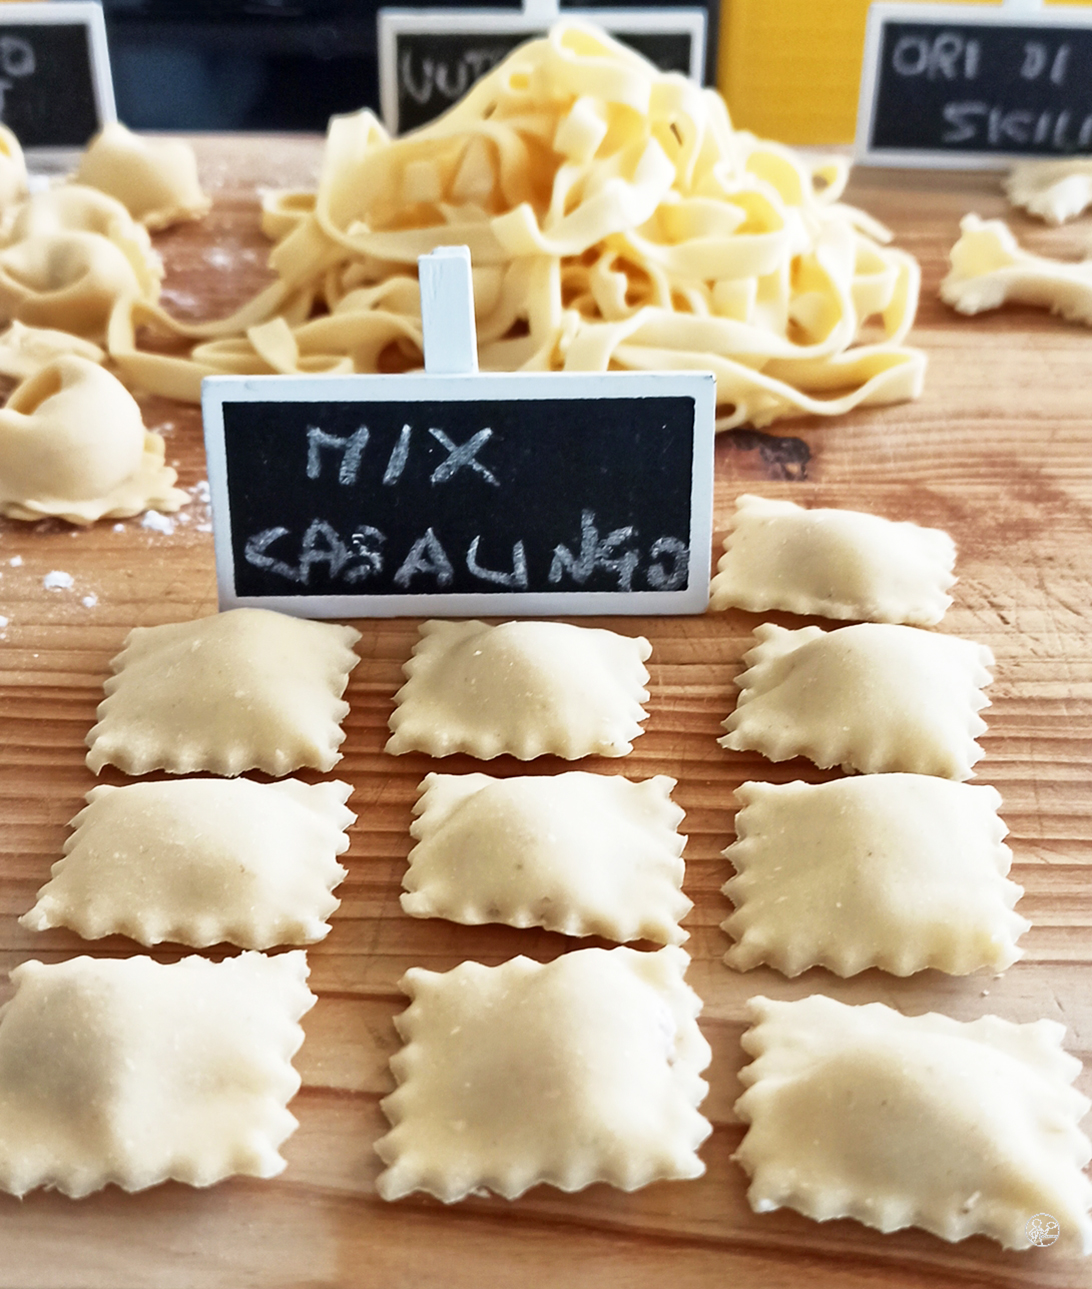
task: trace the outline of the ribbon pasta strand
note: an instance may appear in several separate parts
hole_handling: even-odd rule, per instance
[[[482,370],[713,370],[718,382],[718,428],[767,424],[787,414],[838,415],[856,406],[909,399],[920,393],[926,358],[903,343],[915,315],[921,274],[913,257],[888,247],[889,233],[868,216],[840,203],[848,169],[842,161],[805,162],[789,149],[733,129],[722,99],[675,74],[665,74],[593,27],[568,20],[513,52],[442,118],[393,141],[369,111],[331,119],[317,191],[272,193],[263,203],[263,229],[275,242],[269,260],[277,281],[228,318],[199,324],[179,324],[150,298],[119,297],[106,330],[109,354],[130,380],[168,396],[197,401],[203,376],[220,373],[407,371],[423,365],[416,257],[443,245],[467,244],[471,253]],[[179,352],[160,352],[163,340],[172,340]]]

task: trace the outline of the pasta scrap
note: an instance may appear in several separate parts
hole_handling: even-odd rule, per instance
[[[454,775],[429,774],[422,783],[411,832],[418,842],[410,853],[401,904],[404,911],[415,917],[440,917],[471,925],[494,921],[516,926],[540,926],[572,936],[600,935],[618,942],[643,938],[662,944],[679,944],[688,937],[678,924],[693,905],[682,893],[684,837],[676,831],[684,813],[669,798],[676,781],[661,775],[639,783],[614,775],[569,772],[556,775],[497,779],[482,774]]]
[[[20,919],[21,925],[39,931],[66,925],[88,940],[120,932],[149,947],[167,940],[199,948],[227,942],[251,949],[317,942],[330,932],[326,919],[340,904],[331,893],[346,875],[335,857],[349,848],[345,830],[356,817],[345,807],[351,785],[336,781],[311,785],[292,779],[266,785],[243,779],[191,779],[113,787],[102,784],[89,791],[86,807],[70,822],[74,830],[33,908]]]
[[[1023,208],[1052,225],[1058,226],[1079,215],[1092,204],[1092,161],[1085,158],[1074,157],[1063,160],[1031,161],[1017,163],[1002,182],[1011,205]]]
[[[997,308],[1008,302],[1044,307],[1068,321],[1092,325],[1092,260],[1070,263],[1035,255],[1020,248],[1010,229],[1000,220],[981,220],[976,214],[968,214],[961,222],[961,235],[951,252],[951,270],[940,284],[940,295],[943,301],[959,312],[971,315]]]
[[[841,160],[809,164],[788,149],[733,129],[722,99],[678,74],[665,74],[594,27],[569,19],[513,52],[442,118],[393,141],[369,111],[331,119],[318,192],[276,194],[266,200],[264,228],[277,240],[269,260],[278,280],[228,319],[183,325],[147,301],[118,303],[110,325],[109,352],[130,378],[163,395],[198,401],[201,377],[218,373],[386,371],[419,368],[423,359],[416,257],[443,245],[468,244],[474,268],[480,367],[488,371],[712,370],[718,378],[719,429],[797,414],[838,415],[856,406],[904,400],[921,392],[925,355],[903,345],[915,313],[921,274],[913,257],[885,245],[890,235],[871,218],[839,202],[849,169]],[[152,353],[137,342],[140,327],[188,346],[176,354]],[[868,339],[863,325],[874,318],[884,338]]]
[[[51,965],[29,960],[11,972],[15,996],[0,1009],[0,1188],[17,1196],[42,1186],[78,1199],[111,1183],[135,1192],[171,1179],[202,1188],[235,1174],[269,1178],[285,1169],[278,1147],[298,1126],[286,1107],[301,1083],[290,1061],[304,1039],[298,1021],[313,1005],[305,953],[296,951],[270,958],[252,952],[217,963],[193,956],[166,966],[145,955],[121,959],[77,958]]]
[[[746,1090],[734,1107],[748,1129],[735,1158],[752,1179],[747,1197],[756,1213],[788,1206],[820,1222],[847,1216],[886,1232],[917,1225],[953,1243],[979,1232],[1014,1250],[1030,1246],[1030,1218],[1045,1211],[1058,1221],[1061,1246],[1084,1256],[1092,1252],[1092,1184],[1082,1170],[1092,1155],[1092,1147],[1078,1125],[1091,1103],[1071,1086],[1082,1063],[1061,1048],[1065,1027],[1049,1019],[1019,1025],[990,1014],[965,1024],[935,1013],[909,1017],[879,1003],[850,1007],[819,994],[792,1003],[752,997],[747,1006],[754,1026],[743,1035],[743,1047],[755,1059],[739,1073]]]
[[[494,626],[475,620],[452,622],[424,621],[412,656],[403,667],[408,680],[397,693],[385,751],[396,756],[416,749],[437,757],[463,752],[485,760],[507,753],[526,761],[549,753],[571,760],[591,755],[623,756],[632,751],[632,739],[644,733],[647,672],[644,663],[652,649],[643,637],[631,638],[605,630],[541,621],[514,621]]]
[[[893,773],[857,776],[816,785],[799,782],[777,785],[750,781],[737,789],[736,841],[724,853],[738,871],[722,889],[736,907],[722,927],[736,942],[725,955],[725,964],[743,971],[767,962],[790,977],[818,964],[844,977],[874,966],[902,977],[929,968],[961,975],[986,967],[1000,973],[1022,955],[1016,941],[1031,924],[1012,910],[1023,889],[1007,879],[1012,857],[1002,840],[1007,830],[996,814],[1001,799],[996,790],[923,775]]]
[[[450,1204],[483,1187],[512,1200],[540,1182],[572,1192],[602,1180],[629,1192],[661,1178],[693,1178],[705,1172],[695,1150],[712,1130],[697,1108],[708,1090],[700,1076],[712,1054],[695,1021],[702,1002],[683,980],[689,958],[680,948],[668,947],[649,954],[625,948],[577,950],[544,965],[521,956],[491,968],[469,961],[444,974],[413,968],[400,981],[412,1004],[395,1021],[405,1045],[390,1061],[399,1088],[380,1104],[393,1127],[375,1146],[386,1167],[376,1183],[380,1196],[389,1201],[421,1189]]]
[[[792,631],[766,622],[755,629],[755,646],[744,656],[748,667],[735,681],[741,691],[735,711],[726,719],[720,745],[733,750],[756,750],[776,762],[803,754],[824,769],[836,765],[868,774],[901,771],[960,780],[970,778],[983,750],[974,740],[987,726],[977,713],[989,703],[981,689],[991,682],[992,651],[978,643],[898,625],[864,623],[826,632],[814,626]]]
[[[927,626],[939,622],[952,601],[947,591],[954,583],[955,544],[945,532],[853,511],[821,508],[807,510],[790,502],[744,495],[737,498],[736,509],[711,588],[710,607],[715,610],[736,607],[755,612],[782,610],[798,614]]]

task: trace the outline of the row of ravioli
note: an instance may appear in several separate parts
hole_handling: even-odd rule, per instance
[[[1023,890],[1008,879],[1011,860],[994,788],[967,785],[977,759],[993,653],[980,644],[920,629],[938,624],[951,601],[955,550],[947,534],[867,516],[742,497],[714,585],[714,605],[864,620],[841,629],[758,627],[721,744],[781,761],[803,754],[819,766],[863,773],[817,785],[746,783],[737,791],[736,840],[725,852],[737,871],[723,888],[735,908],[723,926],[735,941],[724,960],[742,970],[766,962],[791,976],[818,964],[846,977],[872,965],[903,976],[930,967],[956,975],[985,967],[1001,972],[1021,955],[1016,940],[1031,925],[1013,910]],[[1079,1125],[1091,1103],[1072,1087],[1082,1063],[1062,1049],[1065,1027],[1049,1019],[1021,1025],[989,1014],[967,1024],[937,1013],[909,1016],[880,1003],[851,1007],[817,993],[790,1003],[755,997],[747,1005],[754,1025],[741,1040],[754,1061],[739,1072],[745,1090],[734,1109],[747,1130],[734,1157],[749,1175],[748,1201],[757,1213],[789,1207],[819,1221],[848,1216],[886,1232],[915,1224],[953,1242],[980,1232],[1013,1249],[1061,1240],[1071,1251],[1092,1252],[1092,1185],[1084,1172],[1092,1147]]]
[[[450,1202],[482,1186],[511,1197],[540,1181],[575,1190],[598,1179],[629,1189],[658,1178],[699,1176],[697,1148],[711,1129],[699,1111],[710,1052],[695,1023],[702,1004],[684,981],[681,811],[670,802],[671,780],[570,773],[532,778],[429,774],[422,787],[403,904],[407,912],[468,922],[495,921],[667,943],[661,951],[579,949],[545,965],[519,957],[492,969],[470,961],[445,974],[412,969],[402,983],[412,1002],[397,1022],[406,1046],[391,1061],[399,1089],[383,1103],[392,1129],[376,1146],[388,1166],[378,1185],[386,1199],[424,1189]],[[933,692],[953,694],[939,654],[912,642],[953,639],[891,623],[795,633],[804,648],[781,649],[771,685],[749,686],[755,659],[739,682],[767,697],[787,683],[790,701],[766,716],[784,742],[760,751],[836,763],[820,746],[821,708],[858,747],[894,748],[886,772],[819,785],[744,785],[735,858],[735,950],[793,973],[819,961],[845,974],[871,964],[907,971],[996,965],[997,935],[965,935],[967,918],[988,924],[990,897],[1014,913],[995,793],[961,783],[974,760]],[[842,1212],[886,1229],[914,1222],[952,1240],[980,1230],[1015,1248],[1028,1244],[1005,1178],[979,1176],[965,1140],[984,1127],[1007,1141],[1024,1128],[1022,1164],[1040,1208],[1060,1216],[1066,1240],[1088,1246],[1087,1142],[1076,1126],[1087,1105],[1069,1086],[1080,1064],[1062,1052],[1060,1025],[1020,1026],[990,1016],[970,1025],[812,997],[796,1004],[754,999],[740,1114],[752,1123],[737,1158],[752,1175],[751,1201],[760,1211],[786,1203],[820,1218]],[[255,766],[280,775],[304,763],[328,772],[336,762],[355,632],[245,609],[202,621],[133,631],[88,741],[90,767],[234,774]],[[10,1190],[51,1183],[77,1195],[113,1179],[132,1190],[169,1176],[204,1184],[234,1170],[269,1175],[284,1165],[276,1148],[295,1124],[284,1106],[299,1082],[289,1063],[308,1001],[303,955],[244,955],[230,966],[191,958],[168,968],[144,959],[17,968],[18,991],[0,1026],[0,1059],[51,978],[61,1019],[76,975],[81,995],[103,996],[129,1016],[158,991],[179,1007],[175,1028],[196,1027],[199,1058],[261,1080],[224,1142],[208,1151],[180,1133],[177,1105],[156,1130],[158,1157],[118,1164],[65,1171],[53,1151],[25,1141],[14,1172],[0,1144],[0,1177]],[[388,752],[625,756],[644,719],[647,642],[560,623],[425,623],[392,719]],[[341,786],[185,780],[96,790],[27,925],[78,925],[81,907],[101,901],[84,934],[123,930],[145,941],[257,943],[253,928],[205,923],[177,888],[173,923],[156,922],[149,909],[147,820],[193,793],[179,835],[218,837],[212,793],[250,795],[260,816],[271,799],[318,802],[325,868],[311,924],[271,933],[299,943],[324,935],[347,813]],[[967,1088],[988,1077],[996,1093],[949,1142],[939,1132],[909,1189],[900,1158],[907,1148],[877,1105],[918,1095],[904,1075],[919,1060],[944,1062],[949,1081]],[[126,921],[101,904],[110,883],[85,862],[94,851],[95,814],[130,802],[136,815],[100,819],[98,851],[108,864],[131,823],[142,870]],[[888,1161],[871,1183],[831,1174],[849,1133]],[[943,879],[974,846],[951,841],[989,838],[977,872],[995,875],[991,896],[972,866],[944,889],[916,879],[931,860]],[[244,1053],[230,1030],[230,1010],[253,989],[265,990]],[[983,696],[971,670],[953,700],[972,744]],[[297,849],[275,814],[257,851],[289,858]],[[200,1013],[209,970],[233,973],[214,1016]],[[187,844],[162,874],[184,886],[202,847]],[[742,523],[738,521],[714,588],[715,600],[739,599],[727,584]],[[92,1050],[101,1009],[89,1006],[71,1031]],[[831,1098],[852,1097],[858,1122],[819,1112]],[[961,769],[948,780],[914,772],[945,757]],[[879,558],[882,545],[857,540],[852,568]],[[906,956],[908,922],[924,930],[916,958]],[[814,645],[795,692],[793,656]],[[928,1102],[917,1110],[919,1125],[949,1112]],[[797,526],[829,515],[789,508]],[[924,678],[916,694],[898,696],[914,673]],[[827,870],[812,843],[826,830]],[[784,575],[799,579],[805,563],[789,558]],[[765,897],[752,876],[764,866],[770,878]],[[804,927],[828,946],[800,947]],[[815,1159],[798,1156],[809,1127]],[[83,866],[82,889],[60,889]],[[1051,1135],[1037,1128],[1040,1112],[1056,1125]],[[895,928],[856,915],[891,915]],[[894,837],[903,855],[882,854]]]

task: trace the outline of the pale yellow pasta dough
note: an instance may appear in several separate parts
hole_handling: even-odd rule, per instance
[[[93,340],[104,339],[111,314],[118,301],[142,300],[153,303],[157,298],[164,269],[144,227],[135,223],[123,205],[102,192],[82,186],[67,185],[34,194],[5,218],[0,259],[0,316],[34,326],[62,330]]]
[[[345,806],[351,785],[336,781],[311,785],[292,779],[266,785],[243,779],[188,779],[120,787],[96,786],[87,796],[88,805],[70,822],[75,829],[32,909],[20,919],[21,925],[39,931],[66,925],[88,940],[120,932],[148,946],[167,940],[198,947],[227,942],[251,949],[317,942],[329,933],[328,916],[340,903],[331,893],[346,874],[335,858],[350,845],[344,831],[356,817]]]
[[[27,173],[24,155],[16,135],[7,126],[0,124],[0,212],[4,211],[26,196]]]
[[[754,1026],[743,1035],[744,1049],[755,1059],[739,1073],[746,1089],[735,1110],[749,1128],[735,1157],[752,1179],[747,1197],[756,1213],[788,1206],[819,1221],[849,1216],[885,1232],[916,1225],[952,1242],[981,1233],[1012,1249],[1028,1248],[1030,1218],[1046,1212],[1061,1225],[1059,1244],[1072,1253],[1092,1253],[1092,1185],[1083,1171],[1092,1149],[1078,1125],[1091,1103],[1071,1086],[1082,1064],[1061,1049],[1065,1027],[1050,1019],[1019,1025],[990,1014],[965,1024],[935,1013],[909,1017],[879,1003],[850,1007],[815,994],[792,1003],[753,997],[747,1006]]]
[[[182,140],[150,139],[135,135],[119,122],[108,123],[91,142],[82,157],[75,176],[76,182],[100,189],[120,200],[134,217],[149,229],[161,229],[181,221],[198,219],[208,212],[212,202],[200,187],[193,148]]]
[[[987,967],[998,973],[1022,956],[1016,942],[1031,924],[1012,909],[1024,891],[1007,877],[1013,856],[1002,840],[1007,830],[996,814],[1001,798],[993,787],[972,786],[926,775],[892,773],[856,776],[818,785],[796,782],[780,785],[750,782],[737,789],[736,842],[724,852],[737,871],[722,889],[736,907],[722,927],[736,942],[725,955],[727,965],[743,971],[767,962],[790,977],[819,964],[845,977],[874,966],[901,976],[930,968],[958,975]]]
[[[981,220],[976,214],[968,214],[961,222],[961,236],[950,253],[951,269],[940,285],[940,296],[946,303],[963,314],[976,314],[1011,302],[1044,307],[1067,320],[1092,326],[1092,260],[1064,262],[1032,254],[1020,248],[1010,229],[1000,220]]]
[[[278,1148],[298,1124],[285,1107],[301,1083],[290,1061],[304,1038],[298,1020],[316,1001],[306,986],[306,954],[297,950],[271,959],[252,952],[217,963],[193,956],[165,966],[145,956],[117,959],[76,958],[53,965],[27,961],[11,972],[16,994],[0,1011],[0,1188],[18,1196],[42,1186],[79,1198],[110,1184],[135,1192],[171,1179],[195,1186],[208,1186],[234,1174],[271,1178],[286,1167]]]
[[[952,600],[946,592],[953,583],[954,543],[946,533],[859,512],[821,508],[807,510],[790,502],[745,495],[738,497],[717,573],[712,580],[710,606],[715,610],[735,607],[757,612],[777,610],[842,619],[932,625],[940,621]]]
[[[1022,208],[1051,224],[1057,226],[1079,215],[1092,204],[1092,159],[1073,157],[1062,160],[1028,161],[1017,163],[1003,181],[1005,190],[1011,204]]]
[[[732,750],[756,750],[775,762],[803,755],[825,768],[836,765],[866,773],[902,771],[962,780],[972,777],[972,767],[982,753],[974,738],[987,727],[977,713],[989,703],[981,689],[991,682],[992,651],[971,641],[897,625],[865,623],[826,632],[814,626],[792,631],[767,623],[755,628],[755,646],[744,656],[748,667],[735,681],[741,692],[735,710],[726,720],[721,745]]]
[[[339,725],[350,709],[342,699],[349,674],[359,661],[351,646],[361,637],[352,627],[300,619],[262,609],[241,608],[197,620],[132,630],[111,665],[114,674],[105,683],[106,698],[98,707],[98,722],[87,735],[87,765],[97,773],[109,763],[132,775],[162,768],[173,774],[206,771],[231,777],[253,767],[280,776],[305,765],[328,772],[341,757],[338,749],[345,736]]]
[[[385,751],[396,755],[415,750],[441,757],[461,751],[484,760],[506,753],[524,760],[550,754],[573,760],[590,755],[621,756],[629,753],[647,715],[641,704],[648,699],[646,661],[652,648],[643,637],[631,638],[605,630],[544,621],[512,621],[494,627],[476,620],[449,622],[433,620],[423,623],[412,656],[403,667],[407,681],[398,692]]]
[[[446,974],[411,968],[400,982],[412,1003],[395,1021],[405,1045],[390,1061],[399,1088],[381,1104],[393,1128],[375,1147],[387,1167],[376,1182],[380,1196],[390,1201],[420,1189],[450,1203],[484,1187],[511,1200],[540,1182],[573,1192],[600,1180],[629,1191],[663,1178],[695,1178],[705,1171],[695,1151],[712,1129],[697,1110],[708,1088],[700,1077],[711,1053],[695,1022],[702,1002],[683,981],[689,959],[681,949],[669,947],[650,954],[623,948],[577,950],[544,965],[519,956],[493,968],[467,961]]]
[[[32,376],[54,359],[72,353],[91,362],[102,364],[106,356],[105,351],[93,343],[67,332],[51,329],[27,327],[18,322],[13,322],[0,336],[0,374],[22,381]]]
[[[163,394],[197,401],[202,376],[222,373],[385,371],[419,368],[422,360],[416,257],[443,245],[467,244],[473,263],[480,367],[488,371],[713,370],[722,428],[795,414],[837,415],[852,407],[915,397],[923,384],[924,355],[902,344],[915,315],[920,274],[914,258],[884,245],[890,234],[867,216],[839,203],[849,168],[840,160],[810,162],[776,144],[733,129],[722,99],[678,74],[665,74],[593,26],[565,18],[548,35],[519,47],[440,119],[392,141],[369,111],[331,119],[317,193],[276,194],[266,200],[264,227],[277,241],[269,259],[278,279],[240,311],[218,322],[185,326],[147,304],[120,303],[110,327],[110,353],[133,379]],[[140,325],[190,344],[173,355],[149,352],[136,343]],[[883,337],[873,340],[863,329],[874,318]]]
[[[422,783],[411,832],[417,843],[410,854],[401,903],[404,911],[417,917],[439,917],[466,924],[501,922],[516,926],[538,926],[576,936],[596,934],[619,942],[641,938],[676,945],[688,937],[678,924],[693,905],[682,893],[684,837],[676,831],[684,813],[669,799],[675,780],[662,776],[635,783],[619,776],[570,772],[557,775],[496,779],[483,774],[451,775],[429,774]]]
[[[164,464],[164,443],[162,437],[145,429],[138,404],[117,378],[85,358],[72,354],[52,359],[16,388],[0,413],[0,514],[27,521],[55,515],[76,524],[87,524],[103,517],[125,517],[153,507],[161,511],[176,511],[189,500],[187,494],[174,486],[177,472]]]

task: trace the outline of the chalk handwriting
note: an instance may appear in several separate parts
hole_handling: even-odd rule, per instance
[[[469,49],[460,54],[453,64],[441,59],[427,57],[420,59],[416,71],[412,50],[403,51],[399,59],[399,82],[404,95],[419,105],[426,105],[434,96],[451,103],[462,97],[470,86],[504,58],[509,50],[503,47]]]
[[[349,487],[357,483],[370,437],[368,428],[362,424],[355,432],[345,437],[329,433],[317,426],[308,426],[306,473],[308,480],[319,480],[323,471],[323,449],[339,455],[338,483]],[[430,483],[434,485],[450,482],[462,469],[469,469],[490,484],[499,487],[499,481],[491,470],[478,459],[478,454],[494,435],[491,428],[483,428],[462,444],[456,444],[442,429],[430,427],[429,434],[449,454],[430,474]],[[392,450],[382,477],[382,484],[392,486],[401,479],[409,457],[412,434],[411,426],[405,423]]]
[[[567,574],[578,585],[584,585],[598,568],[618,576],[618,591],[630,591],[639,556],[632,549],[618,550],[634,537],[635,531],[632,525],[614,530],[605,537],[600,537],[594,513],[586,509],[582,513],[580,553],[575,557],[567,546],[559,544],[554,550],[548,577],[550,584],[559,584]]]
[[[499,486],[499,482],[493,474],[476,459],[476,454],[492,436],[492,431],[489,427],[479,431],[463,444],[457,445],[440,429],[430,427],[429,434],[446,449],[449,455],[443,463],[435,469],[430,477],[430,483],[434,484],[447,482],[464,466],[469,467],[494,486]]]
[[[441,591],[453,586],[458,563],[485,588],[492,586],[517,591],[527,590],[530,584],[528,555],[522,539],[513,543],[511,570],[490,568],[480,561],[481,534],[471,540],[464,555],[454,550],[431,525],[407,547],[399,562],[388,558],[389,539],[377,528],[362,524],[346,542],[330,523],[316,518],[306,528],[293,556],[292,533],[284,526],[271,527],[253,535],[244,545],[244,558],[248,564],[306,588],[314,584],[313,569],[326,569],[326,581],[356,586],[379,578],[389,566],[395,568],[391,581],[406,594]],[[572,585],[584,586],[598,570],[616,579],[619,592],[640,589],[675,591],[687,585],[690,553],[686,543],[672,535],[655,538],[644,555],[631,525],[600,535],[594,512],[586,510],[582,513],[580,549],[576,556],[565,543],[554,546],[547,581],[561,591]]]

